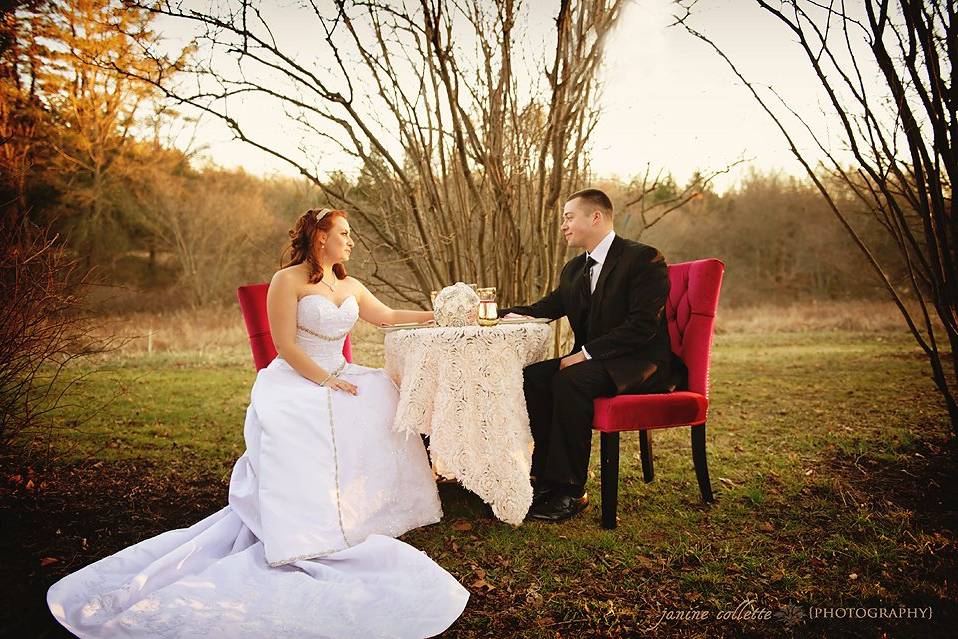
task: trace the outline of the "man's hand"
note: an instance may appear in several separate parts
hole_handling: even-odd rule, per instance
[[[586,361],[585,355],[580,351],[576,353],[565,357],[560,360],[560,370],[573,365]]]

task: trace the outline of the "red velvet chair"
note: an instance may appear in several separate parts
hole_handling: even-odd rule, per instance
[[[638,430],[640,434],[640,454],[644,480],[649,483],[653,478],[653,469],[650,433],[651,429],[690,426],[693,462],[701,495],[705,502],[713,502],[713,497],[707,466],[705,446],[711,348],[717,304],[725,265],[716,258],[669,265],[670,289],[666,310],[672,351],[685,362],[689,372],[688,389],[662,394],[626,395],[596,399],[593,428],[600,431],[600,460],[603,528],[612,528],[616,526],[620,432]]]
[[[267,316],[266,297],[269,284],[264,283],[237,287],[237,295],[248,333],[255,367],[257,371],[265,367],[276,357],[277,353],[272,340]],[[352,362],[352,355],[350,338],[347,334],[343,348],[343,354],[347,362]]]

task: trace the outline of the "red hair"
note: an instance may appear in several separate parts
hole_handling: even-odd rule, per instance
[[[324,274],[315,249],[318,245],[317,234],[321,232],[329,233],[336,217],[348,218],[343,210],[309,209],[299,217],[293,227],[288,233],[290,240],[290,259],[282,268],[307,262],[309,268],[308,282],[312,284],[318,283],[322,278]],[[341,263],[335,263],[332,268],[335,276],[342,281],[347,275],[345,265]]]

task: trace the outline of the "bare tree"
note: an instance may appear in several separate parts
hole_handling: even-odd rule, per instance
[[[236,284],[246,279],[257,264],[257,238],[275,235],[275,219],[269,214],[261,183],[241,172],[219,171],[209,168],[200,173],[177,167],[186,164],[186,159],[178,153],[156,148],[153,154],[155,160],[144,162],[141,168],[142,182],[132,188],[138,223],[143,226],[160,248],[170,251],[179,267],[180,281],[184,293],[194,307],[220,301],[227,291],[231,300]]]
[[[850,9],[843,0],[806,0],[756,1],[761,8],[777,19],[796,40],[822,88],[832,124],[839,124],[840,145],[831,143],[828,132],[816,129],[809,114],[802,114],[774,91],[751,84],[718,45],[691,25],[692,0],[678,0],[677,22],[713,48],[724,59],[784,135],[792,151],[899,308],[907,326],[928,359],[936,385],[946,405],[954,433],[958,435],[958,404],[956,398],[958,367],[958,271],[956,267],[958,223],[952,191],[958,174],[958,10],[956,0],[866,0]],[[856,206],[871,213],[894,241],[899,253],[890,259],[865,241],[829,182],[819,175],[810,152],[799,149],[798,137],[809,136],[823,159],[818,168],[855,195]],[[909,287],[918,301],[917,311],[910,310],[889,273],[889,262],[905,262]]]
[[[721,169],[704,172],[696,171],[683,188],[678,187],[671,176],[662,168],[653,171],[652,164],[647,164],[644,172],[634,177],[628,185],[623,202],[620,207],[622,220],[620,232],[629,237],[640,238],[645,231],[661,222],[670,214],[675,212],[703,196],[717,176],[727,173],[734,167],[740,164],[745,160],[738,160]]]
[[[439,0],[306,2],[298,25],[309,24],[319,37],[306,55],[280,33],[291,17],[276,18],[268,4],[245,0],[222,7],[219,3],[198,9],[174,2],[142,3],[139,7],[194,24],[198,28],[197,49],[206,59],[193,68],[194,88],[164,89],[168,96],[224,121],[236,137],[291,165],[321,189],[330,204],[351,210],[374,262],[371,275],[373,285],[400,299],[426,306],[429,290],[460,280],[499,286],[504,302],[534,297],[554,287],[566,250],[558,232],[560,197],[580,186],[587,175],[587,140],[598,116],[594,106],[603,42],[619,16],[622,0],[561,0],[555,4],[551,42],[545,49],[533,45],[531,12],[542,9],[516,0],[488,3]],[[284,135],[265,137],[251,133],[250,123],[232,115],[243,98],[260,99],[277,119],[295,126],[301,141],[297,152]],[[356,180],[344,180],[317,156],[330,147],[360,171]]]

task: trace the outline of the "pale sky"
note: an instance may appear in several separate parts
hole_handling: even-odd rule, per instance
[[[674,8],[670,0],[632,0],[608,44],[603,72],[602,116],[593,137],[592,168],[600,176],[627,178],[644,171],[647,162],[672,172],[681,184],[697,169],[719,169],[743,157],[750,161],[715,182],[720,191],[734,183],[749,166],[801,174],[801,168],[789,153],[784,138],[725,63],[708,46],[679,27],[668,28]],[[813,117],[820,113],[818,91],[808,63],[788,32],[750,0],[701,0],[692,24],[719,44],[752,82],[771,84],[784,97]],[[231,140],[231,135],[220,122],[204,121],[198,134],[214,163],[229,167],[240,166],[254,174],[295,174],[288,166],[241,142]],[[238,104],[233,110],[254,134],[262,138],[284,136],[293,144],[295,135]],[[531,12],[550,11],[555,2],[531,1]],[[297,38],[297,25],[287,20],[286,29]]]
[[[671,27],[673,7],[669,0],[638,0],[630,6],[608,48],[604,82],[604,114],[596,130],[592,164],[597,173],[625,178],[640,171],[647,163],[670,170],[681,183],[697,169],[719,169],[744,157],[757,167],[799,173],[800,167],[790,154],[784,138],[729,67],[708,45],[687,33],[683,27]],[[773,83],[779,92],[814,106],[815,88],[807,64],[781,26],[750,0],[706,0],[699,3],[692,24],[720,45],[750,81]],[[719,185],[727,185],[745,170],[744,164]]]

